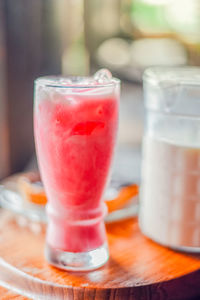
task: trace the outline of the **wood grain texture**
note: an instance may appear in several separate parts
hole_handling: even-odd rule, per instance
[[[44,259],[43,255],[44,241],[44,232],[38,235],[31,233],[30,229],[26,228],[21,228],[16,224],[15,220],[4,212],[0,217],[0,256],[7,262],[23,272],[32,276],[18,281],[26,289],[36,295],[38,300],[43,299],[91,300],[98,300],[102,299],[115,300],[163,300],[167,299],[172,300],[187,300],[200,299],[200,256],[176,252],[158,245],[143,236],[139,230],[137,220],[133,219],[108,225],[107,230],[111,258],[108,263],[103,267],[97,270],[87,273],[74,273],[62,271],[48,265]],[[2,294],[0,299],[13,299],[11,297]],[[38,283],[29,278],[37,278],[43,280]],[[14,299],[28,299],[22,296],[14,298]]]
[[[26,300],[29,298],[19,295],[15,294],[15,293],[4,288],[0,287],[0,299],[3,300]]]

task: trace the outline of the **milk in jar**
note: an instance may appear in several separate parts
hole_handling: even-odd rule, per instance
[[[175,68],[157,68],[149,68],[144,75],[144,93],[146,113],[146,125],[143,139],[140,199],[139,222],[142,232],[151,239],[163,245],[180,250],[200,252],[200,68],[193,67]]]

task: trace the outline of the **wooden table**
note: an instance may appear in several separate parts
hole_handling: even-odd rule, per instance
[[[142,235],[138,227],[138,223],[136,219],[131,219],[124,221],[107,225],[107,231],[111,257],[108,263],[103,267],[97,270],[87,273],[73,273],[62,271],[48,265],[44,259],[43,255],[44,239],[44,233],[36,234],[32,233],[28,227],[20,228],[10,214],[5,212],[0,215],[0,255],[8,264],[12,266],[8,276],[6,276],[5,266],[0,264],[0,281],[8,282],[15,278],[14,283],[10,285],[12,289],[17,285],[24,289],[25,292],[29,292],[35,295],[37,294],[36,299],[47,299],[88,300],[92,299],[97,300],[103,299],[116,300],[160,300],[164,299],[177,300],[187,300],[200,299],[200,256],[176,252],[161,246],[153,242]],[[21,296],[0,287],[0,300],[17,299],[23,300],[28,298]]]

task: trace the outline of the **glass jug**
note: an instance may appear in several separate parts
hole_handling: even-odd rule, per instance
[[[139,216],[140,228],[145,235],[162,244],[176,249],[188,251],[200,251],[200,68],[192,67],[169,68],[155,67],[146,70],[144,74],[144,93],[146,113],[146,123],[143,141],[142,172],[142,180],[140,198],[140,209]]]

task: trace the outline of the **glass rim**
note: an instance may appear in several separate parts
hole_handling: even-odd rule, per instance
[[[113,76],[109,82],[105,82],[101,83],[100,81],[98,84],[92,76],[73,76],[53,75],[49,75],[47,76],[41,76],[37,78],[34,80],[34,84],[37,85],[53,88],[69,89],[74,88],[72,89],[80,88],[78,89],[92,88],[90,89],[96,88],[113,87],[118,85],[121,83],[120,79],[114,77]],[[74,83],[73,81],[68,83],[67,82],[68,78],[74,80]],[[84,82],[85,79],[88,79],[89,83]],[[63,82],[59,81],[63,79]],[[92,78],[93,80],[94,83],[92,83]],[[83,83],[80,82],[83,81]]]
[[[155,67],[150,67],[145,70],[143,74],[143,82],[147,82],[148,83],[159,87],[159,85],[160,84],[164,83],[169,81],[173,83],[191,85],[199,85],[200,87],[200,67],[192,66],[179,66],[175,67],[165,66],[153,66]],[[162,88],[164,86],[160,86]]]

